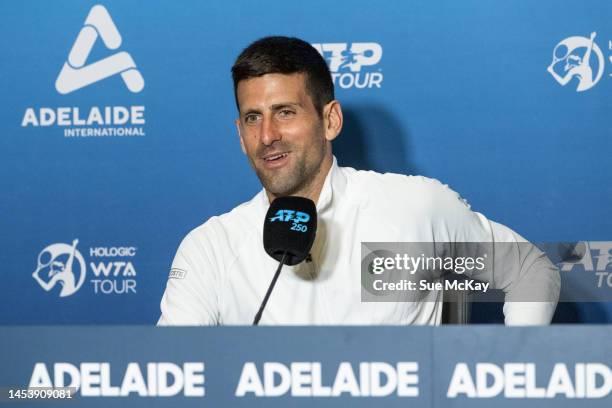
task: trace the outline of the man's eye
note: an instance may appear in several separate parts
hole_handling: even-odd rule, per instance
[[[248,115],[244,118],[244,122],[248,124],[252,124],[256,122],[258,119],[258,115]]]
[[[287,109],[284,109],[279,111],[279,116],[282,118],[284,118],[292,116],[295,112],[291,110]]]

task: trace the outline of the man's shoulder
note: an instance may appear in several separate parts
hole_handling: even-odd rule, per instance
[[[351,191],[359,196],[368,197],[378,197],[388,199],[400,199],[407,198],[412,199],[417,198],[421,201],[427,201],[449,193],[457,194],[445,184],[436,179],[419,175],[409,175],[394,173],[384,173],[368,170],[358,170],[348,167],[341,167],[342,172],[346,175]]]
[[[359,171],[352,169],[343,169],[347,177],[347,196],[351,197],[354,204],[358,205],[362,216],[367,215],[376,219],[393,219],[395,224],[405,227],[416,222],[423,226],[430,225],[432,230],[436,230],[437,226],[442,228],[469,220],[473,220],[469,204],[445,184],[436,179],[422,176],[412,176],[393,173],[380,173],[372,171]]]

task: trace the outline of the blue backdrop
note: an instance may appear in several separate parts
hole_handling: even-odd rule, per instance
[[[513,228],[531,241],[612,241],[610,162],[612,131],[610,124],[612,3],[603,0],[581,3],[546,0],[536,2],[468,0],[458,1],[337,2],[311,1],[303,4],[271,1],[247,2],[149,1],[145,3],[107,0],[102,3],[83,1],[16,1],[0,3],[0,149],[0,259],[3,279],[0,324],[155,323],[172,257],[182,237],[194,227],[252,197],[261,188],[240,149],[233,123],[236,114],[229,71],[235,57],[251,41],[269,34],[297,36],[317,45],[331,64],[347,123],[333,149],[340,163],[358,168],[426,175],[447,183],[471,203],[473,209]],[[612,306],[604,304],[560,305],[557,321],[612,322]],[[75,281],[71,290],[58,284],[45,290],[39,281],[48,282],[71,263]],[[105,107],[115,107],[116,118],[108,117]],[[126,124],[121,116],[132,110]]]

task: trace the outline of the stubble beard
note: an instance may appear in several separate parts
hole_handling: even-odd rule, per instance
[[[321,147],[317,152],[319,156],[314,158],[310,161],[307,155],[296,155],[296,151],[291,153],[294,157],[295,162],[291,168],[276,170],[269,173],[259,168],[251,163],[262,185],[266,191],[276,197],[296,195],[296,193],[303,193],[312,183],[321,170],[321,166],[327,152],[327,145],[324,138]]]

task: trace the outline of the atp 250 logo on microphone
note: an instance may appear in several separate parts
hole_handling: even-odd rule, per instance
[[[305,212],[287,209],[279,209],[275,214],[275,216],[270,218],[270,222],[288,222],[292,223],[290,230],[301,232],[305,232],[309,229],[307,225],[304,225],[310,221],[310,215]]]
[[[38,255],[32,277],[39,286],[46,292],[62,297],[67,297],[75,294],[85,286],[89,275],[89,286],[95,295],[125,295],[137,293],[137,286],[135,260],[138,249],[134,246],[91,246],[83,252],[78,248],[79,239],[75,239],[70,243],[53,243],[43,248]]]
[[[120,136],[119,137],[145,136],[145,105],[127,106],[78,106],[76,102],[92,94],[92,88],[96,87],[104,92],[109,88],[109,78],[119,76],[124,86],[120,92],[139,94],[145,87],[145,80],[131,53],[126,52],[122,35],[107,9],[102,5],[95,5],[90,10],[68,53],[63,66],[59,67],[54,89],[61,95],[65,96],[65,105],[60,107],[26,107],[21,123],[21,127],[62,127],[64,137],[71,138]],[[103,45],[112,54],[96,61],[91,61],[90,55],[95,46],[99,47]]]

